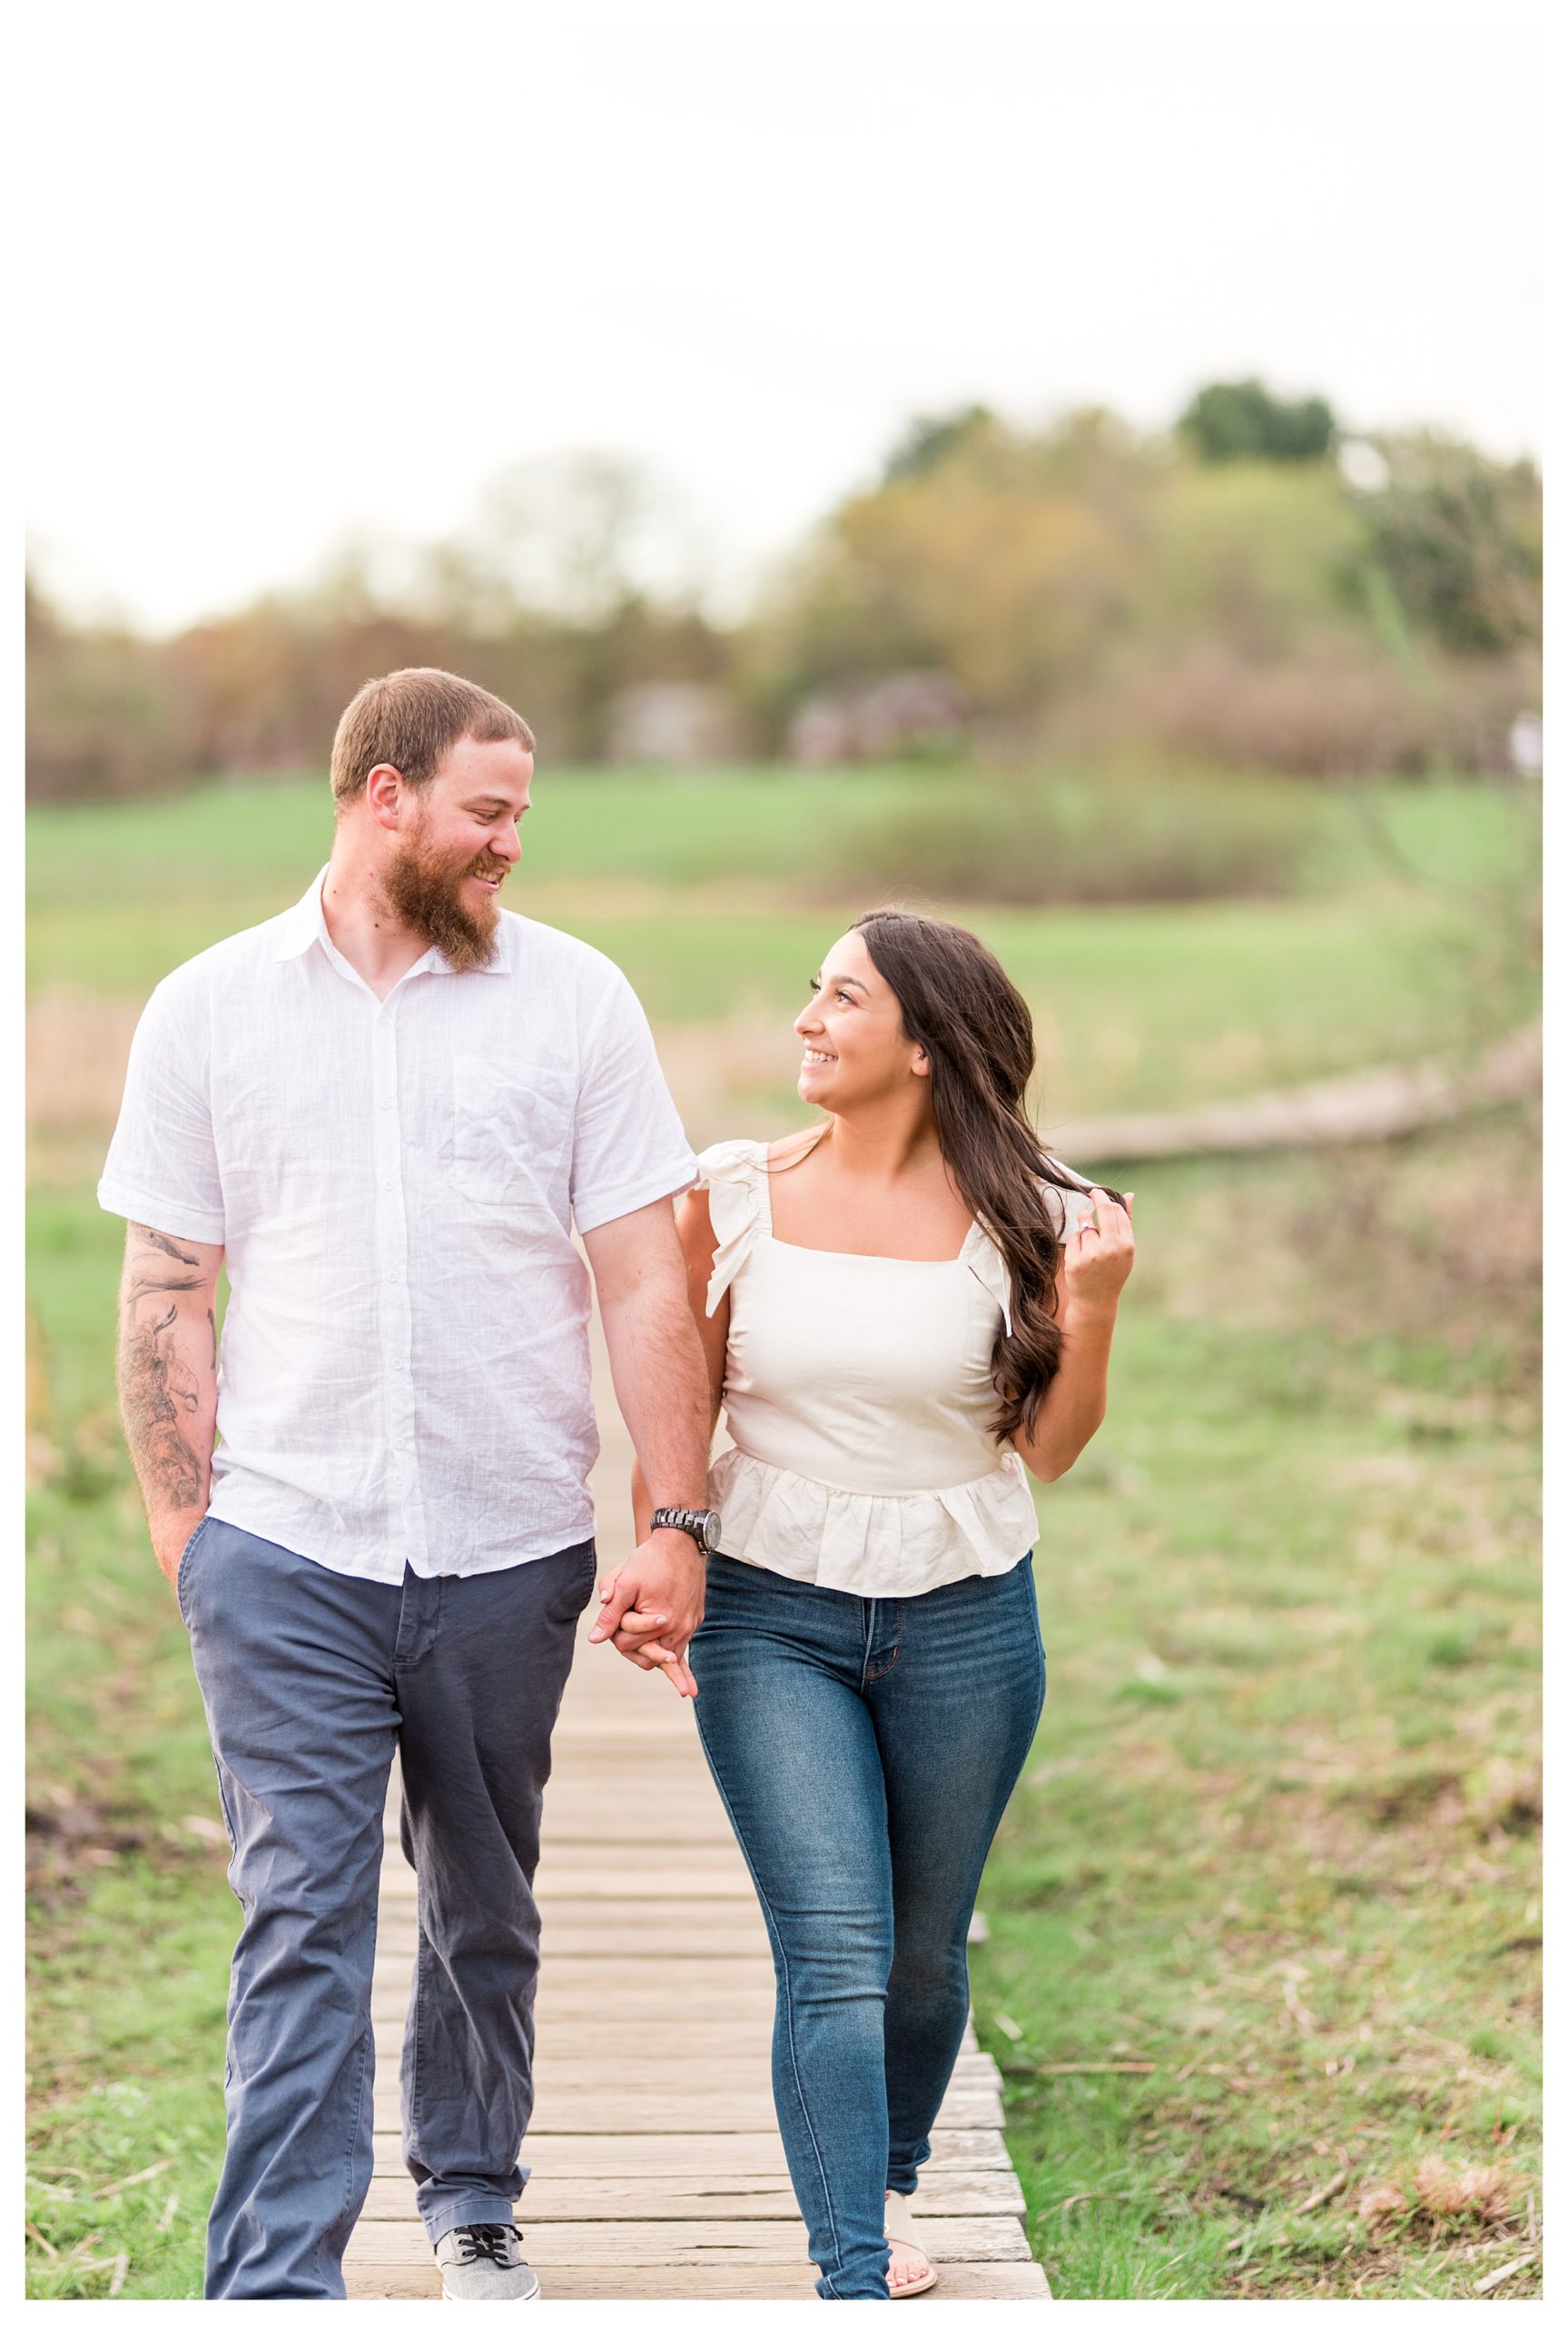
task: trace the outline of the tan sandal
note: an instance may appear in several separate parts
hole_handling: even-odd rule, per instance
[[[911,2213],[907,2197],[900,2192],[885,2192],[884,2233],[896,2261],[899,2247],[923,2264],[923,2271],[900,2286],[890,2283],[890,2297],[894,2299],[913,2297],[932,2290],[938,2281],[938,2272],[926,2253]]]

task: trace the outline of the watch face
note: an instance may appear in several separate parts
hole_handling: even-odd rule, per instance
[[[703,1548],[710,1553],[718,1548],[722,1538],[722,1527],[720,1518],[716,1512],[709,1512],[706,1516],[703,1530]]]

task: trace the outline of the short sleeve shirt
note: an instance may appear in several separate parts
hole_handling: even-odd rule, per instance
[[[503,910],[493,964],[459,974],[432,950],[380,1002],[332,945],[321,906],[321,875],[295,908],[187,962],[155,990],[136,1029],[119,1122],[98,1192],[104,1208],[168,1233],[225,1246],[231,1292],[221,1346],[212,1515],[334,1569],[396,1584],[405,1573],[471,1575],[545,1557],[593,1533],[588,1473],[599,1449],[590,1396],[589,1278],[572,1237],[684,1190],[696,1171],[636,996],[614,964],[576,938]]]

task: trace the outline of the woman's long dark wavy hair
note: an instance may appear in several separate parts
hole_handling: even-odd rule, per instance
[[[900,1005],[905,1034],[927,1054],[935,1129],[957,1192],[1001,1251],[1012,1285],[1012,1332],[999,1329],[993,1354],[993,1377],[1001,1406],[991,1432],[1000,1443],[1032,1428],[1060,1361],[1063,1336],[1057,1320],[1057,1278],[1060,1242],[1043,1189],[1080,1187],[1084,1182],[1052,1159],[1025,1115],[1025,1098],[1037,1059],[1028,1005],[991,952],[971,930],[909,911],[878,908],[853,924]]]

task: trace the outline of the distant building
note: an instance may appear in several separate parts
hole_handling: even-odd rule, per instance
[[[812,697],[799,707],[790,726],[786,748],[791,758],[804,765],[824,765],[955,749],[965,737],[964,707],[962,692],[954,681],[938,670],[903,671],[861,688]]]
[[[615,697],[606,747],[609,758],[627,763],[684,766],[716,763],[736,756],[737,742],[733,717],[718,688],[702,683],[661,681],[627,688]]]

